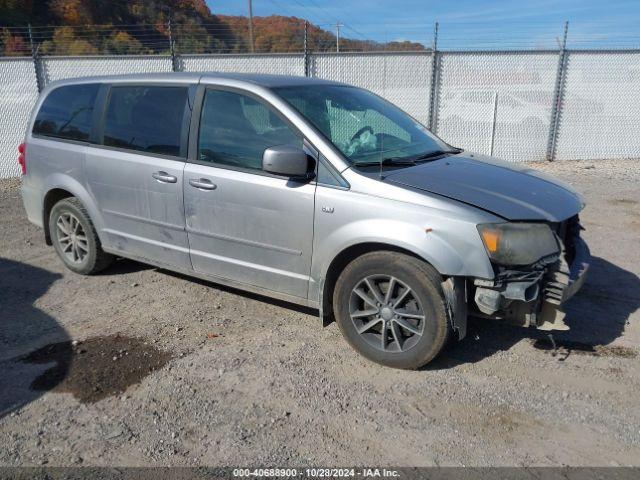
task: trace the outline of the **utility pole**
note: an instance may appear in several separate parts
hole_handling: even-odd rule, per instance
[[[336,31],[336,52],[339,52],[340,50],[339,44],[340,40],[340,28],[344,25],[339,22],[338,21],[335,25]]]
[[[254,46],[253,25],[252,4],[252,0],[248,0],[249,22],[249,30],[250,52],[254,54]]]

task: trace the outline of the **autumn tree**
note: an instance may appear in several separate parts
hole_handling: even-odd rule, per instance
[[[42,54],[48,55],[86,55],[100,53],[97,48],[85,39],[75,37],[74,29],[70,27],[60,27],[55,29],[52,39],[44,42],[41,47]]]
[[[50,0],[49,7],[52,14],[62,24],[68,26],[93,24],[93,19],[90,9],[90,2],[83,0]]]
[[[126,32],[122,31],[117,31],[105,40],[102,49],[104,53],[111,54],[139,54],[148,53],[139,41]]]
[[[39,53],[54,55],[76,55],[102,53],[111,54],[125,54],[146,53],[167,54],[170,49],[169,20],[172,25],[171,31],[178,53],[238,53],[250,51],[248,17],[213,15],[204,0],[37,0],[0,0],[0,19],[9,30],[0,32],[0,53],[11,55],[28,53],[30,45],[26,28],[28,23],[34,26],[35,42],[40,45]],[[299,52],[303,50],[304,19],[274,15],[267,17],[254,17],[254,47],[256,52]],[[421,50],[425,47],[418,43],[402,41],[383,43],[362,39],[340,38],[341,50]],[[308,28],[308,46],[311,51],[334,51],[336,35],[309,23]]]
[[[0,43],[2,55],[9,56],[28,55],[30,51],[29,45],[24,41],[23,37],[16,35],[12,35],[10,31],[5,27],[0,33]]]

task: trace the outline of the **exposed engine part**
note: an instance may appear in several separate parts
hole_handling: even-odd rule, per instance
[[[478,287],[476,289],[474,299],[480,311],[485,314],[490,315],[500,310],[502,301],[501,292],[490,288]]]
[[[569,326],[564,321],[566,314],[555,305],[545,301],[542,305],[540,313],[538,316],[537,329],[547,331],[555,330],[564,331],[569,330]]]
[[[536,327],[538,319],[539,303],[540,305],[539,298],[534,301],[528,302],[515,301],[510,303],[510,305],[504,310],[504,319],[510,323],[513,324],[524,327]]]
[[[565,245],[567,241],[560,242],[562,249],[560,257],[548,268],[544,278],[543,297],[542,307],[538,316],[537,328],[541,330],[556,330],[565,331],[570,329],[564,321],[566,314],[559,308],[565,299],[565,294],[570,282],[570,268],[566,258],[567,254]]]
[[[538,298],[539,288],[538,280],[527,282],[514,282],[508,283],[504,292],[504,297],[509,300],[528,302],[532,301]]]
[[[481,312],[490,315],[498,311],[507,309],[513,301],[523,302],[527,303],[535,301],[539,295],[539,283],[543,275],[542,271],[525,272],[513,271],[504,271],[498,278],[492,287],[486,286],[477,286],[474,298],[477,305]],[[475,284],[486,285],[486,281],[481,281]]]
[[[564,301],[565,291],[570,282],[570,269],[563,254],[554,264],[550,266],[545,275],[544,290],[544,299],[545,301],[555,305],[559,305]]]
[[[459,341],[466,336],[467,326],[467,312],[466,289],[466,280],[462,277],[450,277],[441,284],[445,295],[448,314],[451,321],[452,327],[457,333]]]

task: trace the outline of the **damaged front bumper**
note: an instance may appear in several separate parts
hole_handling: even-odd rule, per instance
[[[590,264],[591,257],[589,248],[582,238],[578,237],[575,239],[576,245],[576,252],[575,257],[570,267],[570,273],[569,284],[565,290],[564,293],[563,301],[566,301],[575,295],[582,287],[586,279]]]
[[[561,309],[562,305],[582,287],[586,278],[590,261],[590,253],[587,245],[578,233],[579,227],[571,231],[569,236],[564,237],[562,253],[552,258],[544,259],[535,265],[522,269],[502,269],[493,280],[474,279],[473,283],[475,306],[481,316],[504,320],[526,327],[533,326],[543,330],[568,330],[568,326],[563,321],[565,314]]]

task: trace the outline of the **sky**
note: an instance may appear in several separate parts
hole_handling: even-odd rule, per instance
[[[435,21],[439,23],[439,47],[444,49],[485,48],[557,48],[563,33],[564,21],[569,21],[568,46],[572,48],[640,48],[640,0],[495,0],[489,1],[471,0],[253,0],[253,16],[283,15],[304,18],[325,29],[335,32],[335,23],[339,21],[345,25],[341,29],[341,36],[359,39],[371,39],[379,41],[408,40],[432,45]],[[248,0],[206,0],[214,14],[248,15]]]

